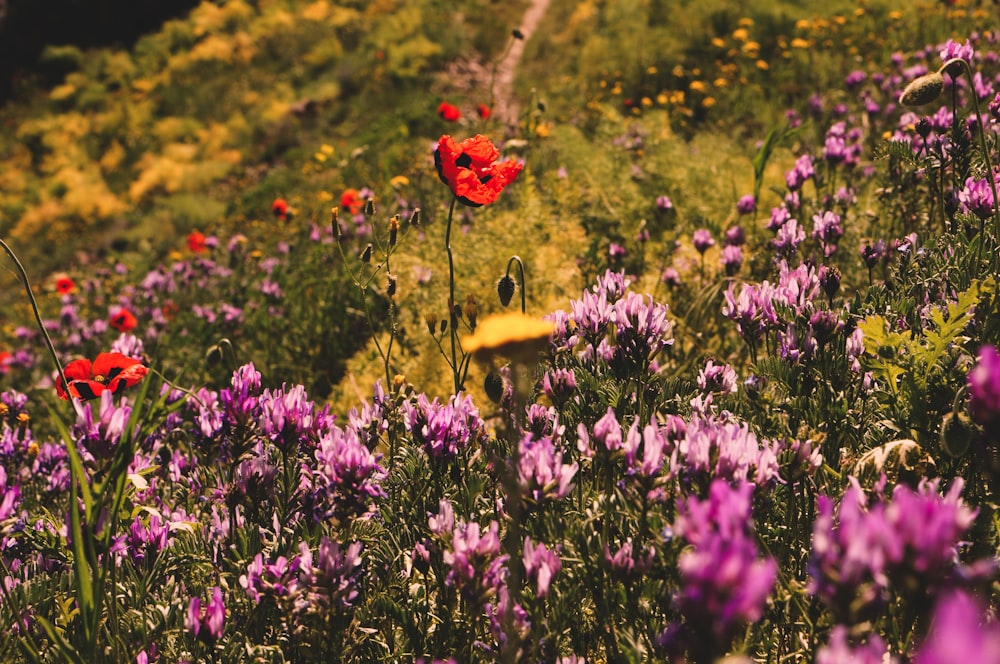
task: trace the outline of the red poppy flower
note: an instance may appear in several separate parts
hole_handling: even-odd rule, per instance
[[[461,116],[459,109],[455,106],[446,102],[441,102],[437,110],[440,117],[446,121],[451,122],[457,122]]]
[[[134,329],[137,324],[137,320],[133,313],[124,307],[120,307],[117,311],[110,316],[109,323],[112,327],[120,332],[128,332]]]
[[[479,104],[477,108],[477,112],[480,118],[484,119],[484,120],[489,118],[491,114],[491,108],[485,104]]]
[[[99,397],[106,390],[116,395],[140,382],[148,373],[148,369],[137,359],[128,357],[116,352],[100,353],[92,363],[89,359],[80,359],[69,363],[64,369],[64,374],[69,387],[67,391],[60,378],[57,382],[56,388],[58,397],[67,401],[71,397],[87,400]]]
[[[10,364],[13,358],[12,354],[8,351],[0,351],[0,375],[6,374],[9,368],[9,364]]]
[[[435,165],[441,179],[451,190],[461,203],[471,207],[477,207],[494,202],[506,186],[514,181],[523,168],[523,164],[514,160],[496,162],[500,152],[486,136],[478,135],[458,143],[449,135],[444,135],[440,138],[435,154]]]
[[[350,214],[355,215],[360,212],[364,203],[358,190],[351,188],[344,191],[341,197],[340,204],[341,209],[349,212]]]
[[[198,231],[192,231],[187,237],[187,248],[194,253],[202,253],[207,250],[206,240],[206,236],[202,233]]]
[[[72,293],[76,288],[75,282],[67,275],[64,274],[57,277],[55,284],[56,291],[61,295]]]
[[[272,211],[274,215],[280,219],[284,219],[287,217],[289,208],[287,201],[282,198],[276,198],[272,204]]]

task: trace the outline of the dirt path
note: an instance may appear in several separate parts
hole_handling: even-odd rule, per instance
[[[495,109],[498,118],[506,124],[516,124],[520,109],[518,101],[513,97],[513,87],[517,66],[523,54],[525,44],[531,37],[544,15],[549,5],[550,0],[532,0],[531,5],[525,13],[519,30],[524,39],[515,39],[503,58],[497,63],[494,93],[496,98]]]
[[[483,63],[478,57],[454,61],[448,64],[438,80],[437,88],[444,99],[456,92],[473,100],[491,101],[484,97],[492,91],[492,103],[493,117],[506,126],[516,125],[521,106],[514,96],[514,82],[518,65],[522,57],[526,41],[531,38],[548,8],[550,0],[531,0],[518,29],[524,39],[510,38],[510,45],[495,64]]]

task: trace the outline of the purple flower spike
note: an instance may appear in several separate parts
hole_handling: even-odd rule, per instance
[[[715,241],[707,229],[702,228],[694,231],[692,238],[693,243],[695,248],[699,253],[703,254],[711,247],[715,245]]]
[[[212,644],[222,636],[225,619],[225,606],[223,601],[222,592],[219,587],[214,587],[211,599],[202,610],[200,597],[193,597],[190,602],[186,621],[186,625],[191,635],[208,644]]]
[[[549,549],[542,543],[534,544],[530,538],[525,538],[523,548],[523,561],[526,577],[536,586],[536,598],[547,597],[552,578],[561,571],[561,561],[556,551]]]
[[[1000,354],[994,346],[984,345],[979,351],[977,364],[969,374],[968,381],[970,398],[969,403],[970,412],[974,420],[983,426],[1000,419]]]
[[[1000,661],[1000,625],[992,621],[986,622],[987,609],[977,599],[961,591],[953,591],[943,597],[937,604],[931,629],[913,661],[917,664],[950,664],[956,662],[967,664],[991,664]]]

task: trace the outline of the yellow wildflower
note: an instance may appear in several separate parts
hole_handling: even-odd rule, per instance
[[[514,361],[532,359],[546,347],[555,328],[554,323],[517,312],[508,312],[489,316],[480,321],[474,333],[460,340],[463,350],[480,361],[487,361],[496,355],[501,355]]]

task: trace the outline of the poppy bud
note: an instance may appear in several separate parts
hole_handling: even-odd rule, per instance
[[[208,366],[211,367],[217,365],[222,359],[222,351],[219,345],[214,345],[207,351],[205,359]]]
[[[420,208],[413,209],[413,211],[409,220],[410,226],[419,226],[420,222],[420,216],[421,212]]]
[[[394,296],[396,292],[397,278],[393,275],[388,275],[387,280],[387,285],[386,290],[387,294],[390,298]]]
[[[392,217],[389,222],[389,246],[392,247],[396,245],[400,221],[400,216],[397,214]]]
[[[514,29],[513,31],[512,29],[512,36],[516,39],[520,40],[524,40],[525,37],[522,31],[518,29]]]
[[[497,282],[497,291],[500,302],[504,307],[508,306],[516,290],[516,281],[509,275],[505,275]]]
[[[487,396],[494,404],[499,404],[502,399],[504,392],[504,384],[503,379],[497,371],[491,370],[487,375],[484,381],[484,389]]]
[[[365,215],[370,216],[375,215],[375,206],[373,196],[366,199],[363,211]]]
[[[360,261],[367,264],[371,262],[372,256],[373,247],[371,243],[368,243],[360,257]]]
[[[944,82],[941,72],[935,72],[919,77],[909,83],[899,97],[899,103],[905,106],[921,106],[932,102],[936,100],[942,91]]]
[[[449,322],[445,320],[441,320],[440,323],[440,333],[443,334],[447,329],[448,323]]]
[[[331,227],[333,235],[336,239],[340,239],[342,235],[341,228],[339,224],[339,208],[334,206],[331,210]]]

